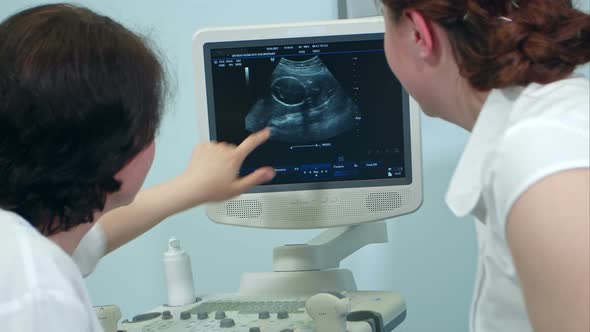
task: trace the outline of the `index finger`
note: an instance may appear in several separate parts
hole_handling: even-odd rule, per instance
[[[269,127],[264,129],[250,135],[237,147],[235,151],[240,161],[242,161],[253,151],[259,146],[265,142],[269,139],[271,133]]]

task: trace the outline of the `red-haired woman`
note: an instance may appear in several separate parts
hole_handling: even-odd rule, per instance
[[[390,67],[427,114],[453,123],[471,132],[471,136],[451,182],[446,201],[457,216],[472,214],[476,219],[480,253],[477,280],[472,309],[470,331],[475,332],[518,332],[589,331],[589,260],[589,129],[590,89],[588,79],[571,74],[577,66],[590,61],[590,16],[573,8],[570,0],[496,0],[488,1],[466,0],[383,0],[386,23],[386,53]]]

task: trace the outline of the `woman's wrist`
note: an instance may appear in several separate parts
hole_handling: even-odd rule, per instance
[[[165,202],[167,214],[172,215],[198,206],[206,202],[206,198],[205,196],[206,190],[196,185],[189,175],[183,174],[166,183],[166,188],[160,194]]]

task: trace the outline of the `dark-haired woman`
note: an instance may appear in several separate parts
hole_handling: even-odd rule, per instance
[[[472,306],[470,331],[475,332],[586,332],[590,331],[589,256],[589,163],[589,132],[590,88],[588,79],[571,74],[577,66],[590,61],[590,16],[574,9],[569,0],[495,0],[491,1],[409,0],[383,0],[386,23],[386,53],[390,67],[427,114],[454,123],[472,133],[453,177],[446,198],[449,207],[458,216],[475,216],[480,253],[476,287]]]
[[[11,16],[0,24],[0,331],[91,332],[102,331],[91,304],[78,268],[71,256],[83,237],[92,236],[93,252],[101,252],[100,243],[106,242],[106,248],[127,238],[129,229],[139,232],[133,220],[116,214],[103,228],[93,227],[102,215],[133,202],[155,157],[154,136],[161,120],[164,80],[162,68],[156,56],[139,37],[114,21],[84,8],[62,4],[33,7]],[[274,176],[273,169],[263,168],[246,177],[237,179],[238,170],[246,155],[270,136],[268,130],[253,134],[237,147],[221,143],[204,144],[196,149],[187,171],[178,178],[158,188],[159,195],[181,195],[172,207],[157,200],[153,204],[153,192],[146,190],[139,200],[142,212],[149,213],[155,208],[164,211],[174,208],[186,208],[205,201],[226,199]]]

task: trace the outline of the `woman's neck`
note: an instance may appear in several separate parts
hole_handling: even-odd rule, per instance
[[[82,239],[86,234],[94,225],[95,221],[94,222],[81,224],[74,227],[66,231],[62,231],[52,235],[47,237],[62,248],[67,254],[72,255]],[[97,220],[96,218],[93,220]]]
[[[446,114],[452,114],[451,118],[445,119],[461,127],[470,132],[471,132],[487,99],[491,92],[492,91],[479,91],[474,89],[464,80],[464,85],[456,90],[455,97],[456,104],[452,106],[456,110],[449,110]]]
[[[129,204],[132,199],[129,199],[128,197],[117,192],[107,196],[104,207],[102,211],[95,211],[92,222],[80,224],[66,231],[63,231],[49,236],[47,237],[61,247],[64,251],[70,255],[75,251],[82,239],[102,216],[112,210],[125,205]]]

